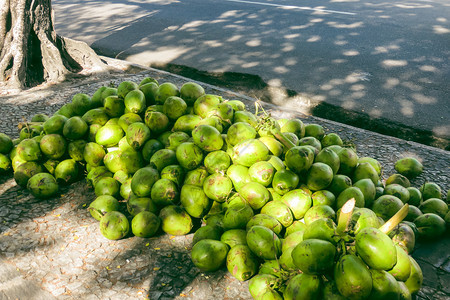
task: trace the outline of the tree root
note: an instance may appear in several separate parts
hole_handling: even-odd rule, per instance
[[[103,62],[97,55],[86,43],[74,40],[57,35],[53,27],[51,0],[0,0],[0,56],[0,86],[9,89],[23,89],[39,85],[45,82],[54,83],[64,81],[68,75],[78,74],[85,75],[92,73],[106,73],[113,69]]]

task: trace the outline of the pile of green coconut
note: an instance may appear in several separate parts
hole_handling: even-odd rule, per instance
[[[0,132],[0,174],[13,174],[15,182],[40,200],[58,196],[59,187],[85,178],[96,194],[88,208],[104,237],[113,240],[132,237],[149,238],[159,234],[182,235],[194,233],[191,254],[193,263],[201,270],[211,272],[225,267],[239,281],[249,280],[249,290],[254,299],[409,299],[420,290],[423,279],[422,271],[411,255],[417,239],[437,239],[444,235],[450,221],[448,204],[438,183],[428,182],[415,188],[409,181],[423,172],[423,164],[413,157],[405,157],[395,163],[396,173],[383,180],[381,164],[375,158],[359,156],[355,148],[345,144],[337,133],[326,132],[320,124],[305,124],[299,119],[275,119],[256,102],[256,112],[249,111],[241,101],[224,99],[219,95],[206,94],[202,86],[190,81],[179,87],[169,82],[161,83],[149,76],[139,83],[124,81],[117,86],[102,86],[92,96],[80,92],[51,116],[36,114],[30,121],[19,124],[19,138],[14,140]]]

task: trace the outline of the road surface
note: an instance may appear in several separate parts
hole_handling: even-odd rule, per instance
[[[237,90],[248,88],[250,92],[271,102],[339,121],[383,132],[384,127],[405,132],[403,139],[416,134],[418,141],[430,144],[436,143],[429,135],[450,141],[450,2],[445,0],[402,0],[394,1],[350,0],[259,0],[255,1],[239,0],[120,0],[104,1],[82,0],[54,0],[56,30],[61,35],[85,41],[101,54],[149,66],[165,67],[174,72],[196,74],[206,81],[221,78],[230,81],[228,86]]]

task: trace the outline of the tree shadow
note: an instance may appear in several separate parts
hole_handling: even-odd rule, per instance
[[[193,264],[190,258],[186,240],[181,242],[184,246],[170,240],[168,236],[160,235],[154,238],[144,239],[135,237],[131,238],[135,243],[132,249],[125,250],[106,265],[104,260],[100,259],[95,265],[103,265],[104,269],[100,271],[97,277],[93,280],[92,284],[96,284],[104,282],[112,283],[112,285],[119,285],[133,286],[140,290],[142,296],[146,296],[150,299],[174,298],[182,294],[186,287],[188,287],[200,272]],[[182,237],[178,239],[191,240],[188,238]]]
[[[44,200],[36,198],[30,194],[28,190],[16,184],[11,174],[7,174],[0,177],[0,228],[0,234],[17,225],[23,222],[27,222],[36,218],[44,216],[48,211],[52,211],[63,203],[64,203],[60,195]],[[71,186],[61,186],[59,194],[65,194],[70,190]],[[33,249],[34,245],[27,244],[29,245],[23,245],[28,249]]]
[[[15,267],[5,262],[0,258],[0,279],[4,287],[0,291],[0,299],[18,299],[17,296],[22,299],[45,299],[50,300],[54,298],[50,293],[41,289],[37,284],[31,283],[28,281],[24,280],[20,273],[16,269]]]
[[[449,146],[450,129],[444,121],[450,114],[450,108],[446,103],[449,90],[446,80],[449,76],[448,53],[448,12],[450,8],[446,3],[414,1],[384,2],[373,3],[359,0],[343,1],[304,1],[300,3],[285,3],[244,1],[231,2],[227,1],[209,4],[207,13],[199,13],[204,7],[198,2],[187,3],[176,1],[83,1],[78,5],[69,5],[70,1],[59,0],[55,6],[62,19],[79,19],[78,23],[56,23],[62,34],[73,37],[87,35],[93,48],[104,54],[177,73],[192,78],[198,76],[205,82],[248,92],[247,94],[275,104],[322,117],[333,116],[333,120],[352,125],[371,123],[370,127],[379,132],[445,148]],[[96,17],[83,17],[83,12],[90,10]],[[382,126],[387,122],[404,126]],[[114,10],[116,17],[109,16]],[[96,32],[94,28],[103,28]],[[363,120],[355,122],[353,118]]]

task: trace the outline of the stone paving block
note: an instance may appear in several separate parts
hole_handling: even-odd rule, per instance
[[[47,291],[43,290],[38,284],[28,279],[25,279],[19,271],[12,265],[0,259],[0,299],[27,299],[46,300],[50,300],[55,299],[52,294]]]
[[[450,273],[450,256],[449,258],[448,256],[446,261],[441,267],[442,270],[447,273]]]
[[[447,233],[447,236],[442,238],[437,242],[432,241],[428,243],[424,243],[420,245],[415,249],[414,254],[415,256],[420,257],[425,261],[437,268],[443,266],[445,262],[449,259],[450,240]]]
[[[421,259],[416,260],[419,264],[421,268],[423,273],[427,275],[425,276],[424,277],[424,285],[428,286],[432,288],[437,289],[439,286],[439,278],[437,273],[437,269],[432,265],[426,262]]]

